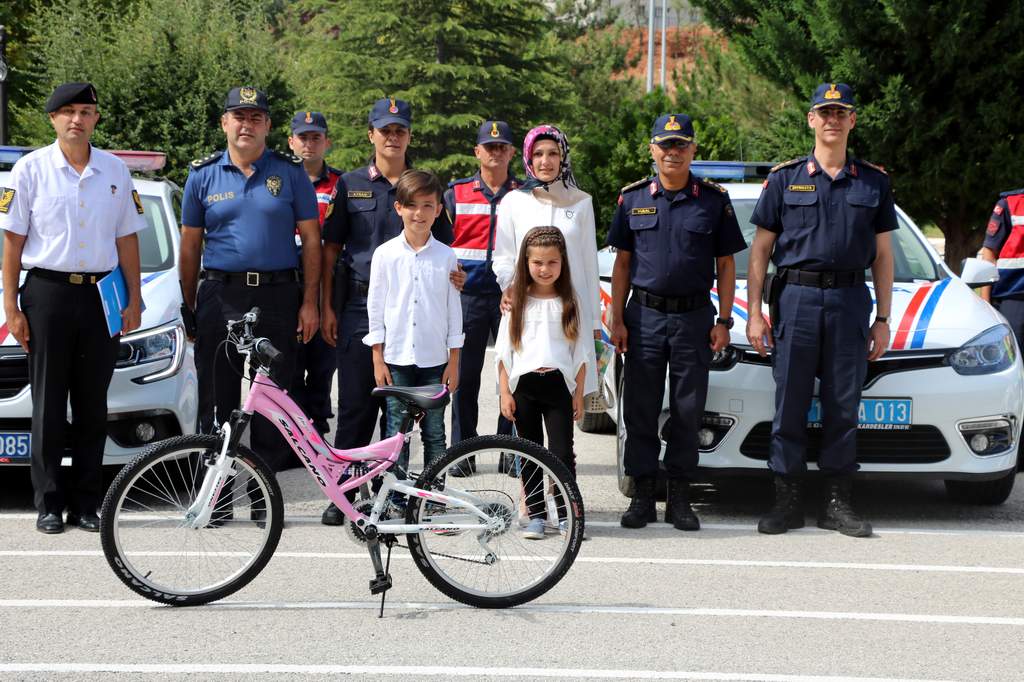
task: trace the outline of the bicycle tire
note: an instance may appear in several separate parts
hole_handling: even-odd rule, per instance
[[[196,606],[221,599],[243,588],[261,572],[275,551],[283,528],[283,506],[280,489],[273,472],[260,457],[247,448],[239,446],[235,459],[239,473],[250,473],[252,482],[245,490],[250,498],[252,490],[265,491],[265,518],[261,527],[257,521],[253,523],[262,539],[257,550],[236,573],[208,589],[186,589],[160,583],[151,577],[153,570],[144,574],[130,555],[176,558],[183,563],[189,560],[189,552],[132,551],[124,549],[121,534],[122,513],[128,517],[124,530],[127,535],[131,515],[144,516],[145,512],[130,508],[131,504],[140,504],[134,500],[126,501],[135,484],[143,481],[170,505],[187,508],[192,500],[182,501],[177,491],[155,486],[146,475],[161,464],[171,478],[176,472],[187,478],[188,473],[180,467],[183,457],[190,457],[195,453],[217,452],[221,446],[221,440],[215,435],[188,435],[174,438],[155,444],[135,457],[120,472],[107,492],[101,510],[101,542],[104,554],[111,568],[121,581],[136,594],[159,603],[176,606]],[[178,546],[167,542],[168,538],[191,540],[190,534],[221,531],[226,522],[211,524],[202,529],[188,529],[180,524],[173,528],[174,519],[182,510],[151,510],[155,514],[165,514],[171,525],[159,539],[144,537],[152,523],[138,527],[130,537],[144,540],[146,544],[166,548]],[[200,466],[191,464],[192,460],[187,460],[193,477],[205,473]],[[191,481],[193,501],[199,479]],[[236,493],[231,488],[228,503],[233,505]],[[175,462],[175,470],[165,464],[169,461]]]
[[[529,457],[546,470],[546,475],[552,478],[563,494],[569,522],[561,541],[560,553],[552,567],[541,580],[520,589],[501,594],[487,594],[467,588],[441,570],[423,535],[428,532],[409,534],[407,538],[410,553],[417,568],[432,585],[447,596],[461,603],[480,608],[509,608],[528,602],[544,594],[558,584],[571,567],[579,551],[584,536],[584,508],[579,490],[567,467],[550,452],[537,444],[517,437],[495,435],[477,437],[465,440],[448,449],[444,455],[433,462],[423,471],[416,483],[417,487],[426,490],[432,489],[453,464],[475,458],[474,468],[482,465],[483,453],[488,451],[497,453],[498,457],[494,464],[495,471],[499,471],[506,453]],[[422,511],[430,504],[419,498],[411,497],[406,512],[406,523],[419,523]],[[448,476],[445,485],[462,489],[467,488],[467,479],[454,479]],[[514,475],[501,472],[500,476],[507,480],[515,480]],[[505,532],[516,533],[515,528]]]

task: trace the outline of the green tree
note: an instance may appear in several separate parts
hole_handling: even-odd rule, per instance
[[[35,145],[48,144],[54,135],[42,108],[43,99],[55,84],[69,80],[89,80],[96,85],[100,100],[101,120],[93,139],[97,147],[157,150],[168,154],[167,176],[184,183],[190,160],[225,146],[219,120],[225,95],[232,86],[251,84],[267,92],[277,127],[269,144],[282,147],[288,123],[296,103],[282,75],[280,56],[269,30],[265,4],[254,0],[180,0],[172,3],[144,0],[112,9],[112,2],[101,0],[56,0],[49,6],[39,6],[32,17],[30,50],[36,55],[29,73],[39,98],[15,108],[15,133],[18,143]]]
[[[982,228],[999,190],[1021,185],[1024,174],[1024,118],[1018,114],[1024,91],[1024,52],[1017,47],[1024,28],[1024,4],[1016,0],[986,0],[939,3],[917,0],[696,0],[710,22],[722,29],[755,70],[805,101],[819,81],[845,81],[855,88],[859,104],[857,126],[850,141],[861,156],[890,168],[898,202],[921,222],[934,221],[946,237],[946,261],[957,270],[963,257],[974,254],[983,236]]]
[[[471,154],[477,126],[487,118],[507,119],[518,135],[537,122],[556,120],[572,111],[574,92],[567,76],[566,48],[552,30],[553,16],[541,0],[397,0],[387,3],[365,3],[358,0],[298,0],[283,42],[293,59],[289,74],[304,107],[322,110],[328,117],[334,146],[329,159],[344,170],[364,164],[371,151],[366,135],[368,111],[374,100],[388,96],[409,100],[413,107],[411,154],[418,164],[436,171],[445,179],[471,173],[477,164]]]

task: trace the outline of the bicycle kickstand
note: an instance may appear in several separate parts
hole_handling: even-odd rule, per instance
[[[365,531],[370,556],[375,572],[375,578],[370,581],[370,591],[372,595],[381,594],[381,604],[379,618],[383,618],[383,611],[387,591],[392,587],[392,581],[389,571],[392,545],[387,542],[388,553],[386,567],[381,559],[379,536],[375,527],[369,527]]]

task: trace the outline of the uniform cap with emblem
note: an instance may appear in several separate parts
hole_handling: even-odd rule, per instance
[[[270,111],[266,94],[256,88],[249,86],[231,88],[226,98],[224,108],[224,112],[240,109],[257,109],[269,114]]]
[[[513,134],[509,124],[503,121],[489,120],[483,122],[479,128],[476,143],[479,144],[493,144],[491,143],[513,144]]]
[[[98,99],[95,87],[90,82],[69,82],[58,85],[45,103],[45,113],[53,113],[65,105],[74,104],[98,104]]]
[[[848,85],[843,83],[823,83],[816,88],[811,101],[811,109],[816,109],[829,106],[834,106],[852,110],[855,110],[855,102],[852,88]]]
[[[308,132],[314,132],[327,133],[327,123],[325,117],[322,113],[314,111],[299,111],[294,116],[291,122],[291,132],[295,135]]]
[[[407,128],[411,127],[412,112],[410,104],[406,101],[393,98],[383,98],[375,102],[369,114],[369,124],[374,128],[383,128],[390,124],[398,124]]]
[[[651,143],[656,144],[671,140],[681,140],[687,142],[692,142],[694,138],[694,132],[692,120],[687,114],[666,114],[656,119],[652,129]]]

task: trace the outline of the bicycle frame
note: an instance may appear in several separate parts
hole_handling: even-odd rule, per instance
[[[500,522],[479,508],[485,501],[469,493],[452,490],[448,494],[416,488],[410,480],[399,480],[389,469],[396,464],[403,447],[415,431],[404,426],[397,435],[363,447],[345,450],[336,449],[325,443],[301,408],[276,384],[262,367],[257,372],[243,406],[240,418],[231,420],[226,426],[224,448],[209,473],[216,476],[222,472],[224,463],[240,438],[253,414],[260,414],[274,424],[327,497],[351,520],[361,527],[374,524],[380,532],[392,534],[416,533],[425,530],[492,530]],[[467,522],[407,524],[397,519],[378,521],[386,506],[391,491],[466,510],[462,516]],[[369,516],[358,512],[344,495],[379,476],[384,476]],[[339,481],[353,466],[360,464],[369,466],[368,472]],[[202,492],[219,492],[224,483],[210,482],[208,474]],[[211,500],[204,505],[211,508],[217,494],[207,497],[199,496],[197,502]]]

